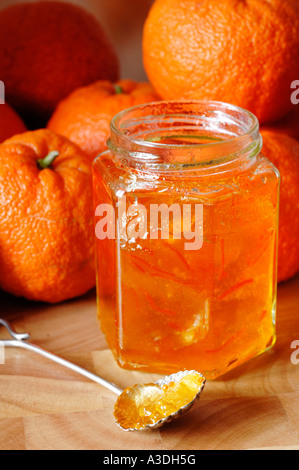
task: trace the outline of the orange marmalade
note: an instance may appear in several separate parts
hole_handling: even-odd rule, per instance
[[[204,387],[205,379],[203,376],[195,371],[187,371],[181,374],[183,375],[175,380],[170,380],[173,376],[163,379],[159,382],[142,385],[136,385],[132,387],[127,387],[119,397],[115,405],[114,411],[114,415],[119,426],[126,430],[138,429],[141,430],[147,427],[155,426],[162,420],[168,420],[176,415],[183,414],[186,409],[191,407],[196,398],[198,398]]]
[[[278,171],[261,153],[262,142],[257,119],[247,111],[231,105],[217,102],[180,101],[152,103],[129,109],[117,115],[112,121],[109,149],[95,160],[93,173],[94,183],[97,270],[98,315],[103,332],[118,364],[124,368],[139,369],[166,374],[188,369],[199,370],[208,380],[217,377],[271,347],[275,340],[276,281],[277,263],[277,237],[280,177]]]

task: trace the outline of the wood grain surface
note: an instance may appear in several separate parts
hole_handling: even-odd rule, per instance
[[[7,450],[137,450],[258,449],[299,449],[299,365],[291,363],[291,343],[299,338],[299,275],[292,280],[278,287],[277,342],[273,349],[257,357],[217,380],[208,382],[200,400],[194,408],[182,418],[158,430],[133,433],[124,432],[116,426],[113,416],[113,407],[117,396],[100,386],[29,351],[6,348],[4,364],[0,365],[0,450]],[[91,292],[83,298],[55,306],[26,302],[0,293],[1,317],[13,322],[18,331],[30,333],[32,342],[104,377],[122,387],[133,384],[157,380],[160,376],[121,369],[115,363],[97,323],[95,293]],[[0,338],[6,337],[4,329],[0,327]]]

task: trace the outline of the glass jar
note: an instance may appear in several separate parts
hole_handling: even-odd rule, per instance
[[[262,142],[257,119],[249,111],[224,103],[203,101],[154,102],[120,112],[112,121],[109,149],[95,160],[93,173],[94,183],[97,273],[98,314],[102,330],[118,364],[124,368],[139,369],[164,374],[186,369],[197,369],[209,379],[215,378],[271,347],[275,340],[276,289],[277,281],[277,239],[280,177],[278,171],[261,153]]]

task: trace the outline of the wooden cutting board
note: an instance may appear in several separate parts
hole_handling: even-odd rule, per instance
[[[208,382],[199,403],[182,418],[158,430],[135,433],[124,432],[114,424],[113,409],[116,396],[100,386],[31,352],[17,349],[5,349],[5,364],[0,365],[0,450],[55,450],[80,450],[137,450],[254,449],[299,449],[299,364],[291,363],[291,343],[299,338],[299,276],[278,288],[277,343],[273,349],[254,359],[218,380]],[[95,293],[91,292],[83,298],[55,306],[32,303],[18,300],[0,293],[1,317],[13,322],[18,331],[31,333],[31,341],[104,377],[122,387],[133,384],[157,380],[160,376],[120,369],[115,363],[97,323]],[[0,337],[4,336],[4,330],[0,327]]]

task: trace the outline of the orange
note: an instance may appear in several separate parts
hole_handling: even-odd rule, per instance
[[[22,133],[27,130],[25,124],[15,111],[7,104],[0,104],[0,143],[16,134]]]
[[[271,131],[265,130],[261,132],[264,143],[262,153],[279,169],[281,176],[281,189],[280,202],[279,225],[278,258],[278,282],[284,281],[294,276],[299,270],[299,246],[298,242],[299,238],[299,142],[291,137]]]
[[[200,0],[156,0],[151,9],[144,26],[143,41],[143,51],[144,65],[149,79],[159,95],[164,99],[205,99],[222,101],[238,105],[251,111],[257,116],[261,123],[277,120],[291,110],[291,84],[299,75],[299,10],[297,0]]]
[[[299,105],[292,107],[295,108],[283,118],[271,124],[262,126],[262,129],[266,130],[270,130],[281,133],[286,134],[298,140],[299,140]]]
[[[92,159],[107,149],[106,143],[110,133],[110,122],[114,115],[123,110],[130,107],[152,101],[156,101],[160,99],[148,83],[141,83],[131,80],[122,80],[113,84],[107,81],[98,81],[88,86],[76,90],[68,97],[59,104],[48,124],[48,128],[58,133],[67,137],[81,147],[88,155]]]
[[[26,3],[12,6],[0,12],[0,79],[5,82],[7,99],[19,113],[22,117],[30,121],[31,125],[39,127],[48,120],[59,101],[75,89],[99,79],[118,80],[118,58],[102,27],[95,18],[82,8],[68,3],[44,1],[36,3]]]
[[[82,295],[94,287],[95,281],[91,165],[89,160],[78,147],[67,139],[48,130],[43,129],[14,136],[0,145],[0,288],[9,293],[32,300],[54,303]]]

